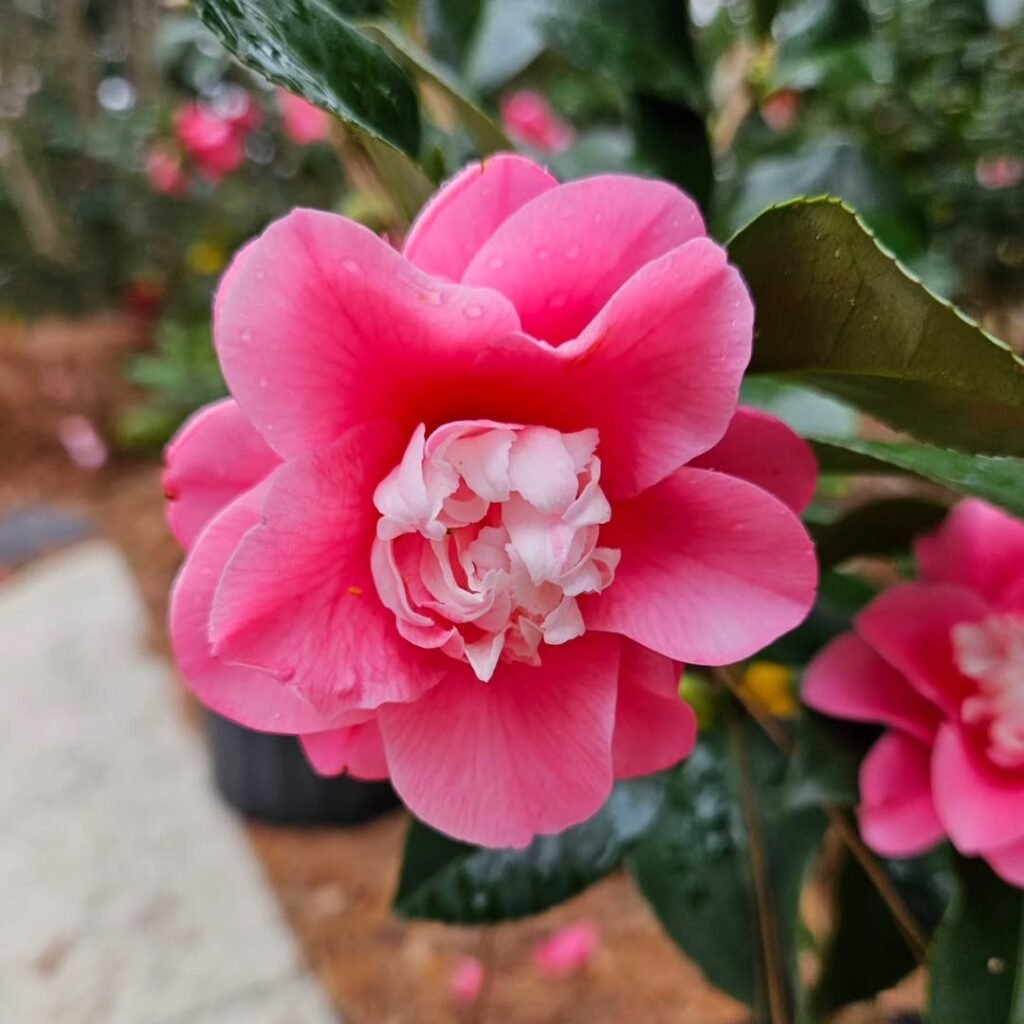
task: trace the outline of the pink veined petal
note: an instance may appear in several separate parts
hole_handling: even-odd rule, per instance
[[[817,480],[817,462],[809,445],[781,420],[757,409],[742,407],[737,410],[721,440],[706,453],[691,461],[690,466],[715,470],[750,481],[778,498],[799,514],[807,507],[813,497]]]
[[[977,854],[1024,839],[1024,778],[1001,772],[983,761],[970,750],[960,729],[947,723],[938,732],[932,758],[932,786],[938,815],[953,843],[964,854]]]
[[[275,475],[262,510],[262,522],[245,536],[224,572],[215,597],[209,632],[217,655],[222,660],[258,667],[288,681],[325,715],[373,707],[384,701],[413,700],[439,680],[448,667],[443,656],[411,645],[398,635],[393,613],[382,605],[371,577],[370,554],[377,514],[371,499],[374,486],[402,452],[391,428],[370,426],[348,432],[332,446],[285,464]]]
[[[537,163],[515,154],[503,153],[469,165],[443,186],[423,209],[410,229],[402,252],[409,261],[428,273],[453,281],[460,281],[467,266],[483,244],[508,217],[528,201],[557,186],[558,181]]]
[[[696,738],[697,726],[694,710],[678,695],[680,668],[675,662],[628,640],[623,640],[622,645],[613,750],[613,763],[616,780],[653,773],[676,764],[691,752]]]
[[[173,534],[184,549],[188,550],[201,530],[219,511],[244,492],[255,486],[279,465],[280,460],[246,419],[232,399],[224,399],[204,407],[190,417],[165,449],[165,467],[162,479],[165,494],[168,499],[167,520]]]
[[[614,505],[611,521],[602,528],[601,543],[622,551],[614,583],[600,595],[583,597],[580,602],[588,628],[616,632],[677,661],[707,665],[727,664],[748,657],[803,621],[815,598],[817,571],[812,542],[797,517],[780,500],[745,481],[712,471],[684,468],[633,499]]]
[[[961,622],[981,621],[988,613],[988,608],[982,597],[957,585],[904,583],[890,589],[871,602],[856,618],[856,632],[925,697],[950,714],[958,714],[964,698],[974,691],[976,685],[961,674],[956,664],[951,637],[952,627]]]
[[[299,737],[304,752],[310,764],[318,774],[325,776],[336,776],[346,772],[355,778],[367,780],[379,780],[388,778],[388,767],[377,721],[371,720],[339,729],[305,734]]]
[[[226,380],[241,409],[273,449],[287,457],[332,443],[349,428],[378,418],[395,420],[409,433],[425,417],[423,399],[442,404],[467,400],[464,385],[453,375],[470,363],[483,345],[518,329],[518,319],[509,302],[492,291],[454,286],[422,273],[371,232],[342,217],[324,212],[297,210],[273,224],[245,250],[241,264],[228,270],[215,307],[214,339]]]
[[[934,704],[926,699],[895,669],[853,632],[832,640],[806,668],[801,695],[803,702],[816,711],[838,718],[889,725],[929,744],[941,721],[940,713]]]
[[[983,856],[995,872],[1007,882],[1020,888],[1024,888],[1024,841],[1019,841],[1006,846],[984,851]]]
[[[208,636],[208,625],[214,592],[225,565],[244,536],[259,523],[263,498],[270,484],[266,483],[240,497],[218,514],[199,536],[180,572],[172,592],[170,614],[170,634],[177,661],[190,688],[207,707],[238,723],[260,731],[290,733],[332,728],[336,722],[318,711],[300,694],[277,678],[254,669],[221,663],[213,656]]]
[[[940,841],[946,834],[936,812],[929,779],[929,747],[902,733],[888,732],[876,742],[862,764],[860,776],[861,803],[859,813],[862,835],[869,846],[883,856],[896,857],[914,856],[924,852]]]
[[[554,344],[576,337],[614,294],[638,269],[691,239],[704,235],[704,225],[696,203],[672,185],[631,176],[603,175],[564,184],[540,194],[511,215],[480,248],[463,275],[464,283],[496,289],[513,301],[526,333]]]
[[[562,646],[545,648],[541,667],[502,662],[489,683],[481,683],[467,666],[455,665],[443,681],[414,703],[382,705],[379,718],[394,787],[412,811],[430,825],[458,839],[492,847],[523,847],[536,835],[560,831],[593,815],[609,796],[612,780],[612,743],[619,658],[616,639],[594,633]]]
[[[960,502],[952,511],[940,529],[916,542],[915,551],[922,578],[926,581],[956,584],[977,592],[994,605],[1000,606],[1007,590],[1024,578],[1024,523],[1002,510],[975,499],[967,499]]]

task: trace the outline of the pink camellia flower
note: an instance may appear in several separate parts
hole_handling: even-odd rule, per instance
[[[174,145],[162,140],[158,140],[149,145],[144,155],[144,167],[150,183],[155,191],[170,195],[180,195],[186,190],[186,180],[182,165],[181,155]]]
[[[236,113],[224,115],[199,102],[190,102],[179,107],[174,116],[174,128],[179,141],[202,175],[212,182],[219,181],[238,168],[245,160],[244,141],[246,136],[258,121],[258,112],[251,101]]]
[[[450,980],[450,989],[452,997],[456,1002],[465,1005],[471,1005],[478,1000],[482,992],[485,973],[484,964],[476,957],[464,956],[459,959],[452,972]]]
[[[549,977],[558,978],[573,973],[588,963],[596,951],[600,942],[600,934],[596,926],[590,922],[579,922],[559,930],[535,948],[533,955],[534,962],[538,970]]]
[[[283,128],[286,136],[298,145],[307,145],[322,141],[328,137],[329,125],[328,114],[299,96],[279,87],[277,92],[282,114]]]
[[[760,107],[760,113],[765,123],[771,130],[779,133],[787,131],[794,126],[797,120],[802,100],[800,92],[790,87],[773,92],[762,101]]]
[[[975,172],[977,182],[984,188],[990,190],[1002,190],[1014,187],[1024,180],[1024,161],[1017,157],[1005,154],[1001,155],[982,157],[977,161]]]
[[[899,857],[920,854],[947,836],[963,854],[983,856],[997,873],[1012,884],[1024,887],[1024,524],[980,501],[967,500],[959,504],[939,531],[919,541],[916,550],[921,582],[900,584],[875,599],[857,617],[855,631],[831,642],[807,668],[803,698],[814,709],[838,717],[879,723],[888,727],[861,767],[861,825],[865,840],[880,854]]]
[[[801,621],[813,601],[816,571],[812,545],[796,514],[810,498],[817,471],[809,448],[779,421],[736,406],[740,378],[750,357],[753,311],[744,283],[705,231],[696,205],[671,185],[627,176],[602,176],[560,185],[536,163],[506,154],[465,169],[423,210],[399,253],[363,227],[337,215],[298,209],[239,252],[221,282],[214,309],[214,341],[232,397],[201,410],[168,446],[165,480],[172,529],[189,552],[172,600],[171,627],[177,657],[193,689],[208,706],[252,728],[299,734],[316,769],[391,780],[409,807],[424,820],[458,838],[493,846],[520,846],[593,815],[616,779],[649,773],[680,761],[694,743],[694,714],[677,696],[680,662],[725,663],[746,657]]]
[[[575,137],[574,128],[559,117],[545,97],[535,91],[519,90],[503,97],[500,106],[502,125],[509,137],[542,153],[558,153],[568,149]]]

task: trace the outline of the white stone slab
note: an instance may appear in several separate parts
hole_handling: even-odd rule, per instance
[[[326,1024],[334,1019],[306,971],[240,827],[211,791],[201,738],[191,734],[175,708],[169,668],[144,650],[145,613],[121,558],[109,545],[94,542],[45,560],[0,587],[0,1020],[28,1024],[288,1024]]]

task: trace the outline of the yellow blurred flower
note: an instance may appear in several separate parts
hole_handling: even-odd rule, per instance
[[[227,256],[226,249],[214,242],[206,240],[202,240],[191,244],[186,253],[186,262],[188,267],[192,272],[206,276],[211,276],[217,273],[224,267]]]
[[[755,661],[748,666],[741,679],[740,688],[745,695],[755,700],[775,717],[784,718],[796,717],[798,710],[793,671],[784,664],[766,661]]]

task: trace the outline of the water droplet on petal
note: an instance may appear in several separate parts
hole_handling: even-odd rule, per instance
[[[439,306],[443,300],[440,292],[431,290],[421,294],[422,301],[431,306]]]
[[[259,387],[263,389],[267,387],[269,382],[267,376],[261,376],[258,381]]]
[[[347,258],[342,261],[342,266],[347,270],[351,272],[358,272],[360,268],[356,260],[351,258]]]
[[[572,261],[578,258],[581,250],[579,244],[574,243],[567,248],[565,252],[566,259]]]
[[[567,296],[563,293],[556,293],[549,299],[549,305],[553,308],[561,308],[565,306],[567,301]]]
[[[266,275],[264,270],[261,269],[256,271],[256,275],[257,279],[261,281],[265,279]]]
[[[539,248],[535,250],[535,255],[538,260],[544,261],[548,259],[549,254],[547,249],[543,247],[539,247]]]
[[[241,338],[244,343],[251,343],[252,339],[252,331],[249,329],[244,329],[241,334]]]
[[[476,304],[473,304],[466,307],[464,311],[465,316],[470,319],[477,319],[482,316],[483,312],[482,307]]]
[[[494,256],[487,260],[487,266],[492,269],[497,270],[501,269],[506,264],[503,258],[498,256]]]

